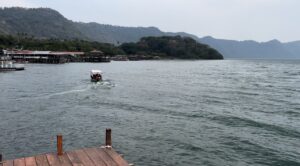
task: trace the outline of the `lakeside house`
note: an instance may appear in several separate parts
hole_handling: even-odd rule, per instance
[[[15,49],[11,50],[3,50],[3,55],[8,56],[14,61],[17,62],[22,63],[26,62],[33,63],[39,63],[58,64],[72,62],[110,62],[111,60],[118,61],[125,61],[152,60],[158,60],[161,58],[158,56],[136,55],[117,55],[112,57],[107,55],[103,52],[99,50],[95,50],[88,52],[66,51],[42,51],[22,50],[18,50]]]
[[[40,63],[44,63],[57,64],[71,62],[110,62],[110,57],[105,55],[102,51],[96,50],[87,53],[83,52],[62,51],[41,51],[21,50],[4,50],[3,53],[8,56],[13,60],[19,62]]]
[[[76,59],[77,56],[84,55],[84,52],[70,52],[64,51],[60,52],[52,51],[40,51],[22,50],[5,50],[4,53],[5,54],[8,56],[9,56],[14,60],[18,62],[22,62],[39,63],[51,63],[56,64],[70,62],[75,59]]]
[[[83,61],[86,62],[109,62],[111,61],[111,57],[104,54],[102,51],[98,50],[93,50],[93,51],[86,53],[82,58]]]
[[[125,55],[117,55],[113,57],[111,57],[111,60],[116,61],[129,61],[128,57]]]

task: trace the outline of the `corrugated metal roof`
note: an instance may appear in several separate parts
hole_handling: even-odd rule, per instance
[[[85,52],[80,52],[64,51],[38,51],[22,50],[14,50],[10,51],[6,51],[6,54],[14,54],[35,55],[83,55],[84,53]]]

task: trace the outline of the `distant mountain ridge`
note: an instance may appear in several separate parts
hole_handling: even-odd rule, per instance
[[[136,42],[141,38],[145,36],[163,36],[164,32],[160,31],[158,28],[152,27],[124,27],[108,25],[100,24],[92,22],[93,23],[87,23],[75,22],[74,24],[78,29],[81,32],[87,37],[91,40],[95,41],[102,42],[117,44],[128,42]]]
[[[212,37],[205,37],[198,40],[201,42],[207,44],[216,49],[220,52],[227,58],[243,58],[247,59],[251,58],[260,59],[269,59],[273,58],[280,59],[284,59],[286,58],[291,59],[300,58],[300,42],[281,43],[281,42],[277,40],[273,40],[266,42],[258,42],[250,40],[242,41],[229,40],[221,39],[216,39]]]
[[[197,36],[183,32],[176,33],[164,32],[155,27],[125,27],[108,25],[96,23],[90,23],[74,22],[66,18],[57,11],[47,8],[24,8],[14,7],[12,8],[4,8],[0,9],[0,34],[11,35],[21,35],[33,36],[37,38],[75,39],[78,39],[108,43],[119,44],[127,42],[138,42],[142,37],[153,36],[181,36],[190,37],[198,41],[198,42],[206,44],[216,49],[227,58],[245,58],[249,59],[254,58],[263,58],[261,59],[270,58],[300,58],[300,41],[286,43],[282,43],[277,40],[272,40],[268,42],[245,41],[241,41],[218,39],[211,37],[198,38]]]

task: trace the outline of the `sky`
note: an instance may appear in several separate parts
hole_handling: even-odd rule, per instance
[[[201,37],[206,36],[212,36],[216,38],[239,40],[245,40],[268,41],[273,39],[277,39],[284,42],[291,41],[300,40],[300,21],[298,20],[300,16],[300,0],[0,0],[0,7],[7,7],[15,6],[26,7],[47,7],[58,11],[67,18],[74,21],[89,22],[95,22],[99,23],[133,27],[142,26],[144,27],[153,26],[157,27],[163,31],[172,32],[187,32]]]

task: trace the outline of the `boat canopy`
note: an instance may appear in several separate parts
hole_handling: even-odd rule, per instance
[[[102,74],[102,71],[100,70],[91,70],[90,74],[93,75],[98,74]]]

